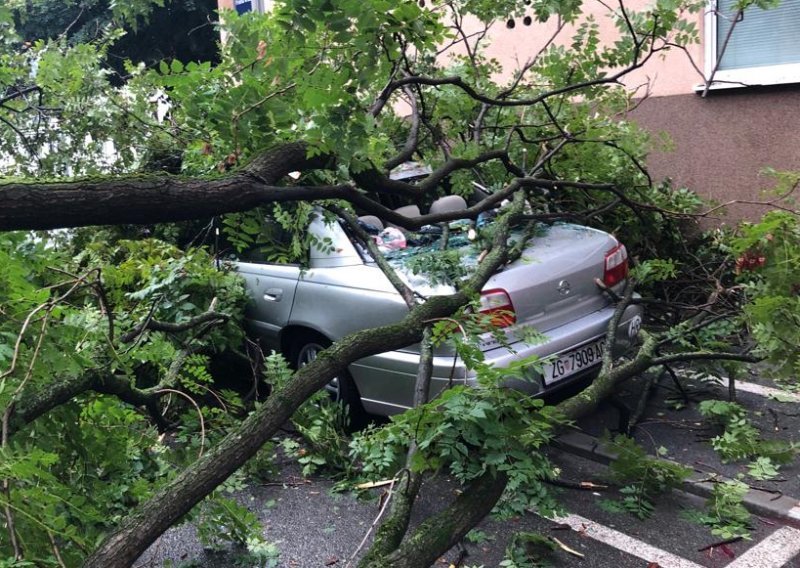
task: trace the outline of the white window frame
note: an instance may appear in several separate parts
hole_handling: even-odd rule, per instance
[[[257,12],[264,13],[268,12],[271,8],[273,3],[272,0],[253,0],[253,11]]]
[[[792,63],[723,70],[719,68],[714,75],[714,83],[709,86],[710,90],[748,87],[749,86],[791,84],[789,83],[800,83],[800,63]],[[717,28],[718,17],[716,11],[717,4],[716,0],[711,0],[704,17],[704,45],[705,59],[704,64],[705,78],[707,83],[717,62]],[[699,91],[704,90],[705,85],[699,85],[694,89]]]
[[[270,10],[272,6],[273,2],[272,0],[251,0],[251,11],[255,13],[264,13]],[[233,8],[235,11],[235,4]]]

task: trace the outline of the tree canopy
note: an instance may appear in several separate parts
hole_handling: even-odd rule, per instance
[[[40,32],[9,6],[0,7],[0,228],[0,408],[4,408],[2,434],[3,506],[7,538],[1,544],[13,567],[27,560],[44,565],[128,566],[157,538],[248,462],[301,405],[354,360],[454,332],[437,320],[455,318],[474,331],[467,306],[491,274],[517,254],[507,237],[511,224],[569,220],[613,230],[637,255],[636,277],[649,298],[610,294],[620,310],[632,302],[646,303],[659,323],[629,360],[605,360],[595,385],[556,408],[498,393],[500,371],[483,368],[485,389],[454,390],[447,402],[457,410],[483,397],[492,412],[482,434],[507,461],[486,463],[484,449],[475,446],[458,459],[435,438],[408,447],[408,427],[430,400],[386,428],[360,438],[353,451],[377,477],[408,458],[389,520],[382,525],[363,566],[427,566],[493,508],[510,482],[527,506],[548,506],[541,483],[549,474],[545,459],[520,459],[510,446],[540,447],[563,422],[591,409],[615,384],[637,373],[683,360],[738,362],[768,357],[786,371],[799,369],[796,326],[800,232],[795,211],[781,211],[731,237],[718,234],[689,251],[678,222],[698,213],[702,201],[693,193],[651,179],[644,164],[652,137],[625,117],[635,97],[620,81],[658,56],[698,40],[692,17],[706,7],[703,1],[662,1],[638,11],[621,2],[603,11],[617,30],[613,42],[601,42],[599,23],[579,0],[400,2],[388,0],[282,0],[268,14],[224,15],[225,41],[220,62],[183,61],[177,51],[156,65],[141,65],[130,50],[122,85],[110,70],[108,57],[150,17],[156,30],[167,23],[148,0],[110,4],[112,25],[88,37]],[[349,336],[294,373],[275,355],[263,367],[273,392],[254,407],[234,392],[215,392],[212,360],[227,350],[243,358],[241,319],[246,297],[237,275],[215,269],[209,251],[198,246],[220,225],[232,240],[252,242],[261,236],[253,217],[275,216],[302,248],[311,203],[348,219],[353,212],[373,214],[408,229],[461,218],[471,218],[508,201],[480,267],[452,295],[409,299],[404,321]],[[438,467],[457,467],[466,490],[449,509],[408,533],[408,517],[422,477]],[[541,40],[514,69],[487,56],[485,46],[511,18],[550,22],[554,33]],[[402,217],[392,208],[413,202],[425,208],[447,192],[472,198],[466,211]],[[411,160],[430,165],[432,173],[417,183],[391,178],[391,170]],[[175,452],[163,443],[158,430],[188,442]],[[748,325],[758,344],[731,345]],[[778,191],[793,189],[797,177],[781,173]],[[677,287],[669,284],[679,270],[690,277]],[[454,334],[463,358],[475,353]],[[391,464],[370,462],[374,453],[391,456]],[[441,416],[457,422],[469,417],[455,411]],[[228,501],[225,514],[246,515]],[[424,348],[419,380],[426,376]],[[473,200],[476,182],[485,192]]]

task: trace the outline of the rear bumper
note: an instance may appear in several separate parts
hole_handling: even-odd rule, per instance
[[[358,387],[365,409],[371,413],[386,415],[402,412],[412,405],[419,355],[414,353],[391,351],[360,360],[350,366],[350,371]],[[545,333],[548,340],[543,343],[531,345],[520,342],[513,344],[512,350],[502,346],[484,352],[486,362],[496,367],[506,367],[514,361],[532,356],[543,358],[558,355],[604,337],[615,307],[609,306]],[[461,384],[474,384],[476,380],[473,372],[468,370],[456,355],[434,356],[430,396],[434,396],[446,387]],[[531,366],[530,375],[522,379],[508,379],[505,385],[533,395],[557,391],[598,371],[600,365],[595,365],[545,387],[541,375]],[[618,328],[614,356],[621,355],[632,346],[641,326],[642,310],[639,305],[628,306],[622,317]]]

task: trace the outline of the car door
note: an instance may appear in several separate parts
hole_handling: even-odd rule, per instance
[[[293,305],[301,269],[300,265],[286,265],[263,262],[247,262],[239,261],[236,269],[246,281],[246,287],[252,299],[246,312],[249,328],[262,339],[265,348],[279,349],[279,332],[287,324]]]
[[[293,236],[283,229],[279,223],[270,217],[265,215],[261,222],[260,235],[250,247],[237,254],[236,271],[246,280],[246,288],[251,300],[245,312],[249,330],[261,339],[264,348],[280,350],[279,335],[288,322],[295,299],[296,291],[302,268],[299,262],[295,263],[283,261],[275,263],[274,258],[289,259],[290,255],[281,253],[287,251]]]

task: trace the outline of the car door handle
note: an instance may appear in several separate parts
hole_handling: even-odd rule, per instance
[[[283,294],[283,290],[278,288],[270,288],[265,291],[263,296],[264,300],[274,302],[278,302],[282,300]]]

